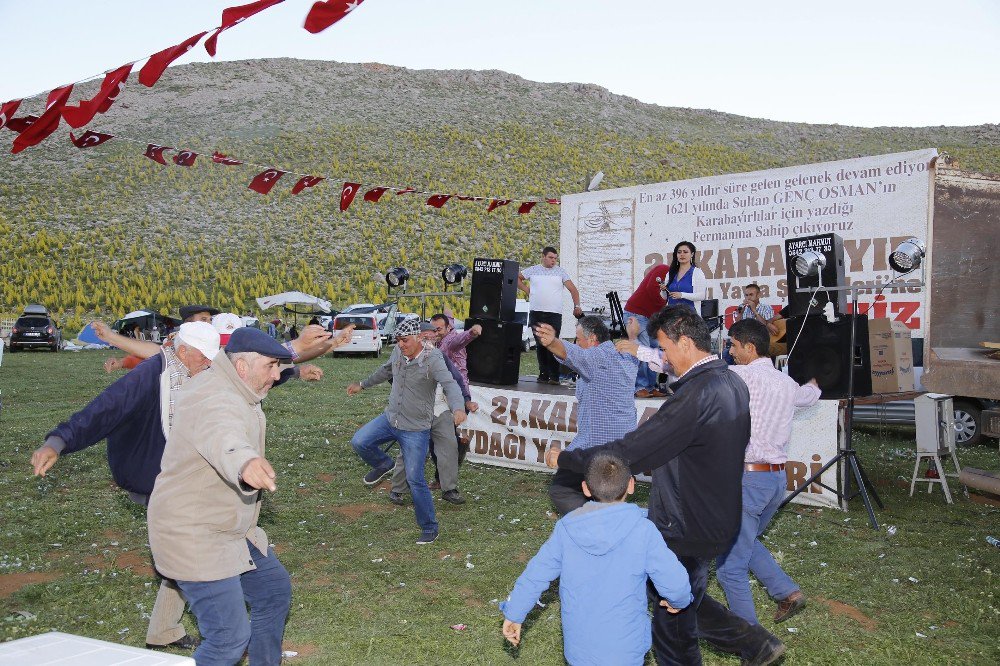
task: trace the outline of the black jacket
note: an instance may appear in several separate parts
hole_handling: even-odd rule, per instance
[[[613,452],[628,461],[633,473],[652,470],[652,484],[649,502],[649,518],[657,527],[670,548],[679,556],[713,557],[724,553],[734,541],[741,523],[743,461],[750,434],[749,392],[743,380],[721,360],[716,359],[694,368],[671,386],[674,393],[651,418],[623,438],[600,446],[561,452],[558,466],[583,473],[592,457],[599,452]]]

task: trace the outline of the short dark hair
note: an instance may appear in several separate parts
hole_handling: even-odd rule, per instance
[[[710,330],[704,320],[690,307],[686,305],[675,305],[666,307],[654,314],[647,324],[647,331],[651,338],[655,338],[658,330],[663,332],[672,341],[676,343],[682,335],[691,339],[697,349],[704,352],[710,352],[711,348]]]
[[[433,321],[438,319],[442,320],[446,322],[446,324],[450,324],[449,318],[443,313],[436,313],[431,316],[430,321]]]
[[[611,340],[610,332],[604,322],[599,316],[593,315],[586,315],[577,320],[577,324],[583,331],[585,335],[594,335],[599,344]]]
[[[601,453],[594,456],[587,467],[585,478],[592,497],[599,502],[614,502],[624,498],[632,475],[627,462],[618,456],[610,453]]]
[[[548,254],[549,253],[553,253],[558,255],[558,251],[555,247],[551,246],[546,246],[542,249],[541,253],[543,256]]]
[[[744,289],[755,289],[758,293],[762,290],[761,289],[760,285],[755,282],[750,283],[745,286],[744,285]]]
[[[743,345],[753,344],[758,356],[766,356],[770,347],[770,337],[767,327],[762,323],[754,319],[743,319],[734,323],[729,332],[730,338],[738,341]]]

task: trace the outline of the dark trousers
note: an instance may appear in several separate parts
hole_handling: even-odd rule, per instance
[[[539,338],[535,334],[536,352],[538,362],[540,379],[553,379],[558,380],[560,376],[560,363],[552,353],[540,343]],[[558,337],[561,328],[562,318],[561,314],[539,311],[530,311],[529,316],[529,326],[533,328],[538,324],[544,323],[553,326]]]
[[[555,473],[548,491],[550,498],[560,517],[565,515],[582,506],[588,501],[582,490],[584,475],[561,467]]]
[[[679,560],[688,573],[694,601],[688,607],[676,614],[671,614],[657,604],[654,605],[652,638],[657,664],[682,664],[686,666],[699,666],[702,662],[698,639],[703,639],[718,650],[737,654],[748,660],[756,656],[770,636],[768,631],[758,625],[751,625],[714,599],[706,593],[708,570],[713,558],[703,558],[680,556]]]

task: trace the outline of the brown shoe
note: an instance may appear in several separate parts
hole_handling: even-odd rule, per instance
[[[651,391],[647,389],[641,389],[635,392],[635,398],[642,399],[653,397],[651,395]]]
[[[781,623],[794,615],[803,609],[806,604],[806,597],[802,592],[797,590],[784,599],[779,602],[774,618],[775,623]]]
[[[440,482],[438,481],[430,481],[432,482],[428,482],[428,488],[431,490],[437,490],[441,488]]]

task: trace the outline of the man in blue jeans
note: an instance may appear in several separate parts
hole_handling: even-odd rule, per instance
[[[378,483],[393,470],[394,461],[381,447],[393,441],[399,442],[406,470],[406,479],[411,491],[417,522],[422,532],[417,544],[428,544],[436,540],[439,530],[432,498],[424,473],[433,419],[437,384],[441,385],[456,427],[466,419],[465,404],[460,388],[447,368],[440,349],[423,347],[420,337],[420,324],[416,319],[403,321],[396,331],[396,345],[388,361],[367,378],[348,387],[348,394],[353,395],[386,381],[392,380],[388,405],[384,412],[357,431],[351,441],[351,445],[361,458],[373,468],[363,477],[366,484],[372,486]]]

